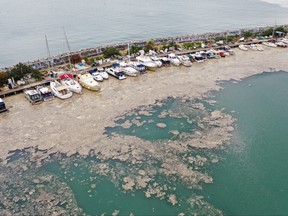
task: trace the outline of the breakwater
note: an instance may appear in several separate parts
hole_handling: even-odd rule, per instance
[[[255,35],[259,35],[267,30],[272,28],[276,29],[282,27],[286,29],[288,25],[280,25],[278,26],[274,26],[258,27],[241,29],[222,32],[210,32],[202,34],[196,34],[176,36],[172,37],[156,38],[152,39],[155,45],[167,44],[171,42],[179,43],[183,43],[201,41],[214,40],[221,39],[229,37],[241,37],[245,35],[245,33],[250,32]],[[52,61],[54,65],[60,65],[64,64],[69,63],[69,56],[72,63],[73,62],[77,62],[81,58],[97,56],[102,54],[104,50],[110,47],[113,47],[119,50],[126,50],[128,47],[128,43],[130,46],[143,47],[145,46],[148,40],[140,40],[138,41],[128,41],[124,43],[111,44],[107,45],[100,46],[93,48],[82,49],[78,51],[73,51],[69,53],[63,53],[59,55],[52,57]],[[24,63],[38,69],[43,69],[48,68],[49,62],[49,58],[40,59],[33,61]]]

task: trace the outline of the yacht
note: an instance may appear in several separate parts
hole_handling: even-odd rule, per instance
[[[107,68],[106,71],[107,73],[115,77],[120,80],[123,80],[127,78],[123,71],[119,70],[119,68],[115,68],[111,67],[112,68]]]
[[[163,66],[167,66],[165,67],[171,66],[170,62],[167,57],[163,57],[161,58],[160,59],[160,60]]]
[[[51,81],[50,84],[51,91],[53,92],[54,96],[55,96],[61,99],[66,99],[72,97],[73,94],[66,85],[64,85],[59,82],[55,80],[56,81]]]
[[[157,64],[152,61],[149,57],[143,56],[140,56],[136,57],[136,60],[140,63],[144,65],[148,70],[155,71],[157,68]]]
[[[241,44],[238,46],[240,50],[247,51],[248,51],[248,49],[246,45],[242,44]]]
[[[146,67],[142,64],[138,62],[134,62],[132,61],[128,63],[128,65],[137,70],[141,74],[147,73]]]
[[[139,71],[138,71],[134,68],[130,66],[126,63],[124,62],[120,62],[120,66],[125,74],[129,76],[134,76],[134,77],[138,75],[139,73]]]
[[[276,48],[278,46],[274,43],[268,42],[263,42],[263,45],[270,47]]]
[[[0,112],[8,111],[7,110],[4,100],[3,102],[3,99],[0,98]]]
[[[161,61],[157,56],[152,56],[151,59],[157,66],[157,67],[161,67],[163,63]]]
[[[170,62],[172,64],[175,66],[180,66],[181,63],[177,57],[174,53],[169,53],[171,54],[168,54],[167,58]]]
[[[99,71],[100,77],[101,75],[103,79],[108,79],[109,77],[108,73],[103,69],[105,68],[97,68],[98,73]]]
[[[94,80],[102,82],[104,79],[99,72],[98,72],[96,68],[95,69],[89,70],[88,73],[90,73],[94,79]]]
[[[76,81],[73,79],[73,75],[71,74],[65,74],[60,76],[60,80],[61,84],[66,85],[70,91],[71,91],[78,94],[82,94],[82,88],[80,84]]]
[[[189,57],[185,55],[180,55],[182,56],[178,56],[178,58],[181,63],[182,64],[186,67],[191,67],[192,66],[192,62],[190,61]]]
[[[90,73],[87,72],[83,74],[79,74],[78,77],[79,82],[84,88],[95,91],[99,91],[101,89],[98,83],[97,84],[97,80],[96,82],[93,77]]]
[[[43,99],[45,101],[49,101],[53,99],[54,97],[53,93],[52,93],[51,89],[47,88],[49,87],[43,86],[37,86],[36,89],[39,93]]]
[[[43,99],[40,94],[39,92],[34,89],[26,89],[23,91],[25,96],[30,103],[34,105],[35,104],[40,104],[43,100]]]

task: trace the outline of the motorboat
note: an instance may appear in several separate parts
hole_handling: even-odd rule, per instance
[[[146,67],[142,64],[138,62],[130,61],[132,62],[128,62],[128,65],[137,70],[141,74],[147,73],[147,71]]]
[[[7,108],[3,99],[0,98],[0,112],[8,111],[7,110]]]
[[[160,59],[160,60],[163,66],[168,67],[166,66],[171,66],[170,62],[167,57],[163,57],[161,58]]]
[[[97,70],[102,77],[104,79],[108,79],[109,77],[108,73],[103,69],[105,68],[97,68]]]
[[[192,66],[192,62],[190,60],[188,56],[184,55],[179,55],[181,56],[178,56],[179,61],[180,59],[181,64],[185,66],[186,67],[191,67]]]
[[[79,82],[84,88],[95,91],[99,91],[101,88],[97,82],[98,81],[95,81],[93,77],[90,73],[87,72],[83,74],[78,74],[78,80]]]
[[[34,89],[26,89],[23,91],[25,96],[30,103],[34,105],[34,104],[38,104],[42,103],[43,99],[40,94],[39,92]]]
[[[279,47],[286,48],[288,46],[285,42],[281,41],[277,41],[276,43],[275,41],[275,45],[277,45]]]
[[[264,49],[262,45],[260,44],[256,44],[257,50],[258,51],[264,51]]]
[[[167,58],[170,62],[172,64],[176,66],[180,66],[181,62],[180,61],[174,53],[169,53],[171,54],[168,54]]]
[[[89,70],[88,73],[90,73],[94,79],[94,80],[102,82],[104,79],[99,72],[98,72],[96,68],[95,69]]]
[[[134,77],[138,75],[139,73],[139,71],[138,71],[134,68],[130,66],[126,63],[124,62],[120,62],[120,64],[119,62],[120,66],[125,74],[129,76],[134,76]]]
[[[263,45],[274,48],[275,48],[278,46],[274,43],[270,42],[263,42]]]
[[[246,45],[242,44],[241,44],[238,46],[240,50],[244,51],[248,51],[248,49]]]
[[[110,67],[111,68],[107,68],[106,71],[107,73],[115,77],[120,80],[123,80],[127,78],[123,71],[121,70],[118,69],[120,68],[116,68]]]
[[[196,54],[192,54],[192,56],[194,60],[195,61],[199,63],[203,63],[204,61],[204,60],[203,56],[199,53],[194,53]],[[216,54],[217,56],[217,51]]]
[[[66,85],[70,91],[71,91],[78,94],[82,94],[82,87],[78,82],[73,79],[73,75],[71,74],[65,74],[60,76],[60,80],[61,84]]]
[[[54,97],[54,96],[50,88],[49,88],[45,86],[37,86],[36,89],[40,94],[44,101],[49,101],[55,98]]]
[[[157,66],[157,67],[161,67],[163,63],[161,61],[157,56],[152,56],[151,59]]]
[[[257,45],[255,44],[251,44],[248,46],[251,50],[255,51],[258,51]]]
[[[69,89],[67,86],[62,84],[56,80],[55,81],[51,81],[50,84],[51,91],[53,92],[54,96],[55,96],[61,99],[67,99],[71,97],[72,97],[73,93]]]
[[[137,59],[136,60],[140,63],[144,65],[148,70],[155,71],[157,68],[158,67],[157,64],[152,61],[149,57],[145,56],[139,56],[135,58]]]

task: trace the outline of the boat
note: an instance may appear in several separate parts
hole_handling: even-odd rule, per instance
[[[241,44],[238,46],[240,50],[244,51],[248,51],[248,49],[246,45],[242,44]]]
[[[252,50],[254,51],[258,51],[257,44],[250,44],[248,47]]]
[[[93,77],[90,73],[87,72],[83,74],[78,74],[78,80],[79,82],[84,88],[95,91],[100,91],[101,88],[97,82],[98,81],[95,81]]]
[[[50,84],[51,91],[53,92],[54,96],[55,96],[61,99],[67,99],[71,97],[72,97],[73,93],[69,89],[67,86],[62,84],[56,80],[55,81],[51,81]]]
[[[202,63],[204,62],[204,60],[203,56],[199,53],[194,53],[196,54],[192,54],[192,57],[195,62]],[[216,50],[216,55],[217,57],[217,53],[218,53]]]
[[[53,99],[54,97],[53,93],[52,93],[51,89],[47,88],[49,87],[43,86],[37,86],[36,89],[40,94],[44,101],[49,101]]]
[[[39,92],[34,89],[26,89],[23,91],[25,96],[30,103],[34,105],[34,104],[38,104],[42,103],[43,99],[40,94]]]
[[[274,43],[276,44],[275,45],[279,46],[277,47],[287,48],[288,45],[284,42],[282,41],[278,41]]]
[[[269,47],[275,48],[278,46],[274,43],[268,42],[263,42],[262,44]]]
[[[167,57],[163,57],[161,58],[160,59],[160,60],[162,64],[162,65],[166,67],[171,66],[170,62]]]
[[[4,112],[8,110],[3,99],[0,98],[0,112]]]
[[[73,75],[71,74],[65,74],[60,76],[60,80],[61,84],[66,85],[70,91],[71,91],[78,94],[82,94],[82,88],[80,84],[76,81],[73,79]]]
[[[140,75],[141,74],[147,73],[147,71],[146,67],[142,64],[138,62],[130,61],[132,62],[128,62],[127,64],[138,71],[139,71]]]
[[[144,65],[148,70],[155,71],[157,68],[157,64],[152,61],[149,57],[143,56],[140,56],[136,57],[136,60],[140,63]]]
[[[103,69],[105,68],[96,68],[99,73],[102,77],[102,78],[107,80],[109,77],[108,73]]]
[[[120,68],[116,68],[110,67],[111,68],[107,68],[106,71],[107,73],[115,77],[120,80],[123,80],[127,78],[123,71],[121,70],[118,69]]]
[[[97,68],[93,68],[95,69],[92,69],[88,71],[87,72],[91,74],[95,81],[100,81],[101,83],[104,79],[101,75],[97,70]]]
[[[134,77],[138,75],[139,73],[139,71],[138,71],[134,68],[130,66],[125,62],[120,62],[120,64],[119,62],[120,66],[125,74],[129,76],[133,76]]]
[[[170,62],[172,64],[176,66],[180,66],[181,63],[174,53],[169,53],[171,54],[168,54],[167,58]]]
[[[192,62],[190,61],[189,57],[185,55],[180,55],[182,56],[177,56],[182,65],[184,65],[186,67],[191,67],[192,66]]]
[[[258,44],[256,44],[257,50],[258,51],[264,51],[264,49],[262,45]]]
[[[161,67],[163,64],[160,59],[156,56],[152,56],[151,59],[157,66],[157,67]]]

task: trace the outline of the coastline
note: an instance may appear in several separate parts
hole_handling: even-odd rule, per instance
[[[121,151],[129,151],[124,147],[129,144],[141,141],[137,138],[120,136],[113,138],[113,142],[104,134],[106,126],[113,125],[114,119],[130,110],[140,106],[153,104],[156,100],[160,100],[170,96],[177,97],[202,98],[212,91],[216,91],[221,89],[218,81],[239,80],[257,74],[264,72],[273,72],[281,70],[288,70],[288,63],[282,60],[287,59],[288,55],[287,49],[277,48],[265,48],[265,52],[244,52],[234,48],[235,54],[224,59],[214,59],[201,64],[194,63],[191,68],[178,67],[161,68],[154,72],[134,78],[128,79],[122,82],[115,79],[110,78],[109,82],[102,83],[102,89],[100,93],[85,91],[81,97],[77,95],[71,99],[66,101],[55,100],[38,106],[31,106],[25,99],[22,94],[13,96],[6,99],[7,105],[14,104],[9,113],[0,116],[1,125],[0,134],[2,138],[0,144],[1,150],[0,157],[4,162],[10,151],[32,147],[36,147],[41,150],[48,150],[47,154],[58,152],[70,155],[77,153],[84,156],[90,154],[91,150],[96,154],[100,152],[103,157],[110,155],[114,155],[122,147]],[[149,144],[144,148],[149,149]]]

